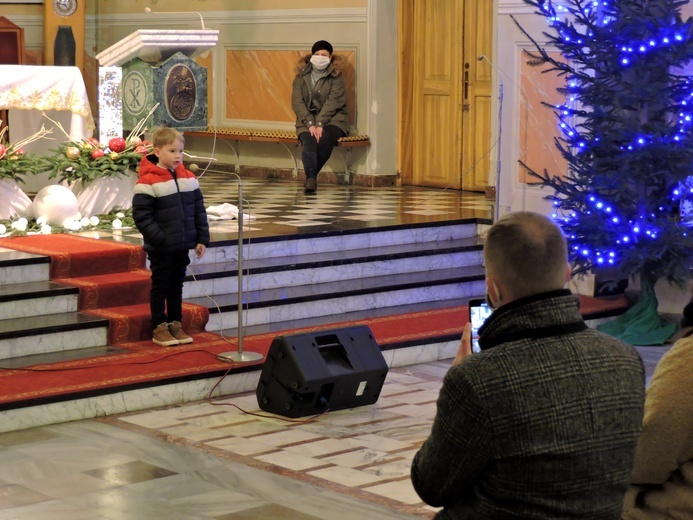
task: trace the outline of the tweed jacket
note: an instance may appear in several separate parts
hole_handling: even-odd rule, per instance
[[[296,130],[299,135],[303,132],[307,132],[310,126],[322,126],[333,125],[339,127],[345,134],[349,134],[349,117],[346,102],[346,92],[344,80],[342,73],[346,65],[346,59],[340,55],[333,54],[332,61],[328,67],[325,75],[316,82],[315,86],[311,88],[311,78],[312,66],[310,62],[311,55],[307,55],[301,58],[295,68],[295,76],[292,87],[292,108],[296,115]]]
[[[496,309],[480,330],[480,353],[468,356],[447,371],[440,393],[431,433],[413,460],[411,475],[415,490],[426,503],[442,508],[436,519],[483,519],[496,520],[521,518],[619,520],[643,413],[645,371],[638,351],[614,338],[586,327],[579,313],[579,300],[564,289],[515,301]]]
[[[158,158],[152,154],[142,158],[139,169],[139,177],[134,189],[133,204],[133,216],[136,226],[143,236],[145,251],[152,253],[166,253],[193,248],[199,243],[209,246],[210,240],[209,230],[204,202],[197,178],[181,164],[173,172],[158,166]]]
[[[693,518],[693,379],[691,370],[693,366],[693,337],[689,336],[678,340],[662,358],[656,367],[646,393],[645,411],[643,423],[643,431],[638,441],[630,486],[625,498],[623,518],[629,520],[680,520]]]

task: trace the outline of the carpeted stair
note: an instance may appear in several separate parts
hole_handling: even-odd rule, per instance
[[[108,341],[110,345],[151,340],[149,299],[150,282],[150,271],[145,268],[146,254],[141,246],[62,234],[54,235],[35,235],[3,241],[3,247],[51,257],[50,277],[53,282],[79,287],[78,309],[82,312],[109,319]],[[183,327],[190,334],[202,333],[210,316],[206,307],[185,303],[183,309]]]

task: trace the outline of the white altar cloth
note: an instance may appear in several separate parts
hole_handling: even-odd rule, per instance
[[[80,182],[74,183],[70,187],[77,198],[80,213],[83,218],[105,214],[116,208],[127,210],[132,208],[132,199],[137,178],[137,173],[132,172],[113,177],[103,177],[95,180],[85,186]]]
[[[24,217],[28,219],[33,218],[32,201],[24,192],[16,181],[4,178],[0,178],[0,219],[15,219],[19,217]]]
[[[60,123],[73,141],[92,136],[95,126],[90,104],[81,71],[76,67],[56,66],[0,65],[0,109],[9,109],[10,140],[13,143],[32,135],[44,125],[48,129],[53,128],[52,139],[39,140],[26,146],[25,151],[41,155],[49,153],[48,150],[67,140],[66,136],[46,118],[42,116],[42,111],[52,119]],[[25,178],[27,192],[36,191],[48,184],[57,184],[57,181],[47,179],[44,174],[34,178],[30,175]]]

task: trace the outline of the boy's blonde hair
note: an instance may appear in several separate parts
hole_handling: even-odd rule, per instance
[[[176,141],[180,141],[181,143],[185,144],[185,140],[183,135],[178,131],[172,128],[168,127],[161,127],[154,131],[152,138],[152,144],[154,148],[161,148]]]

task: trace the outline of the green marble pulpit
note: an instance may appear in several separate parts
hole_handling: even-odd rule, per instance
[[[208,128],[207,103],[207,70],[179,51],[159,65],[153,66],[137,58],[123,65],[122,93],[123,111],[123,128],[130,131],[159,103],[152,115],[150,127],[166,126],[183,130],[200,130]]]

